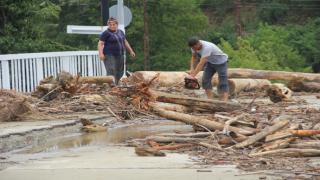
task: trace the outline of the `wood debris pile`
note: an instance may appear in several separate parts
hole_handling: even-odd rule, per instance
[[[0,92],[0,122],[3,121],[15,121],[19,120],[19,117],[24,114],[28,112],[35,112],[35,108],[32,108],[31,104],[28,99],[28,97],[22,94],[15,91],[1,89]]]
[[[151,89],[145,84],[142,87],[141,84],[126,89],[122,89],[120,94],[125,97],[131,97],[133,103],[151,111],[164,118],[175,120],[198,127],[207,132],[197,132],[184,134],[178,133],[154,135],[136,142],[136,153],[141,156],[165,156],[163,150],[180,150],[184,151],[204,149],[206,162],[219,157],[210,157],[208,152],[215,152],[221,155],[227,161],[231,159],[241,161],[242,166],[244,161],[238,160],[243,158],[249,161],[254,159],[269,158],[267,163],[280,164],[274,162],[274,157],[278,157],[286,159],[288,157],[300,158],[299,161],[305,157],[320,157],[320,119],[314,118],[320,115],[320,111],[316,109],[286,109],[291,105],[303,105],[303,101],[292,100],[292,91],[281,84],[270,84],[266,91],[272,102],[280,102],[270,107],[270,101],[268,105],[255,103],[258,107],[254,107],[252,102],[248,103],[244,106],[245,103],[223,102],[215,100],[211,100],[171,94]],[[147,84],[152,84],[153,79]],[[299,118],[304,120],[299,122]],[[159,78],[159,75],[154,76]]]

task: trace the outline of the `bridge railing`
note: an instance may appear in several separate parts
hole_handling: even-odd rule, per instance
[[[22,92],[29,92],[33,91],[35,87],[39,84],[39,81],[51,75],[55,76],[63,70],[68,72],[74,75],[79,74],[82,76],[97,76],[106,75],[106,71],[103,64],[99,59],[97,51],[69,51],[65,52],[56,52],[36,53],[16,54],[12,54],[0,55],[0,88],[7,89],[15,89]]]

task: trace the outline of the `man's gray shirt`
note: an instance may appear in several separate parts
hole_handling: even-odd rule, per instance
[[[214,44],[213,43],[201,40],[200,39],[200,44],[201,42],[202,46],[201,50],[197,51],[196,52],[191,49],[192,53],[196,53],[200,55],[201,57],[202,58],[207,57],[207,62],[209,62],[213,64],[222,64],[226,62],[227,62],[228,58],[227,54],[226,54],[218,47]]]

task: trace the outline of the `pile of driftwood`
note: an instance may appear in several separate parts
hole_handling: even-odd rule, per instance
[[[189,124],[203,128],[206,132],[183,134],[169,134],[147,137],[145,140],[145,145],[135,148],[138,155],[163,155],[160,150],[169,150],[198,145],[227,153],[231,153],[238,149],[246,149],[250,150],[249,156],[275,155],[300,157],[303,156],[320,156],[320,141],[312,138],[320,134],[320,130],[308,129],[301,129],[301,127],[291,122],[293,117],[285,116],[279,116],[267,124],[263,124],[246,112],[249,111],[237,103],[189,97],[180,95],[175,95],[150,89],[149,87],[155,81],[161,80],[161,73],[151,78],[145,83],[140,83],[127,87],[120,87],[113,89],[113,94],[130,99],[135,106],[152,111],[162,117],[183,122]],[[290,91],[280,85],[272,84],[267,91],[274,93],[272,88],[279,90],[285,95],[290,95]],[[239,115],[231,117],[215,114],[218,112],[228,112],[237,114]],[[213,138],[215,139],[214,143],[208,140]],[[140,75],[144,73],[139,71]],[[280,101],[277,98],[275,102]]]
[[[84,86],[86,83],[86,85],[91,84],[96,84],[100,85],[105,83],[109,84],[113,83],[113,78],[112,76],[90,77],[81,77],[78,75],[74,76],[67,72],[63,71],[57,75],[57,77],[50,76],[40,81],[39,85],[37,86],[35,91],[32,94],[32,95],[45,101],[49,101],[58,97],[59,96],[70,97],[76,93],[78,92],[85,91],[85,89],[89,86]]]
[[[27,96],[12,90],[5,90],[1,89],[0,92],[0,122],[3,121],[14,121],[19,120],[19,117],[23,114],[29,112],[34,111],[34,109],[28,101],[28,100]]]

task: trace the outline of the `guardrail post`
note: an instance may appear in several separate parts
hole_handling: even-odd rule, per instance
[[[2,88],[7,89],[11,89],[10,83],[11,75],[10,77],[9,66],[9,61],[3,61],[1,62],[2,68],[2,79],[3,85],[2,83]]]

